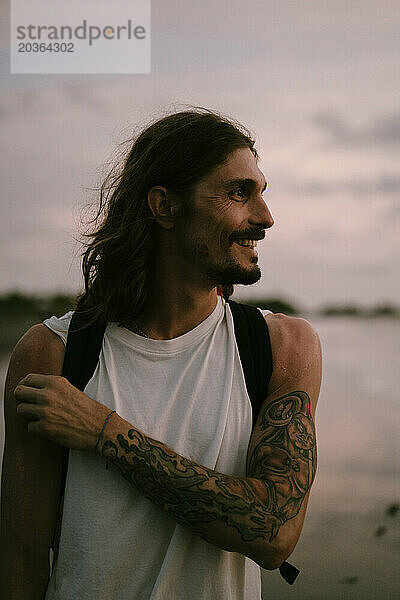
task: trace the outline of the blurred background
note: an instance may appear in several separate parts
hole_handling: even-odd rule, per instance
[[[60,315],[70,308],[72,298],[81,287],[79,234],[82,209],[97,196],[91,189],[99,184],[121,152],[121,144],[149,121],[190,104],[216,109],[246,124],[254,133],[269,188],[265,196],[276,222],[259,248],[263,279],[250,289],[238,286],[235,297],[277,310],[307,317],[320,332],[324,356],[324,376],[318,411],[319,468],[302,537],[291,559],[303,571],[292,589],[276,573],[264,572],[264,598],[305,600],[336,599],[382,600],[395,598],[399,579],[399,419],[398,367],[400,355],[400,321],[399,317],[400,175],[399,37],[400,7],[398,0],[252,0],[152,1],[152,74],[143,75],[9,75],[9,4],[1,0],[1,40],[0,117],[1,121],[0,318],[0,384],[4,379],[10,353],[19,336],[32,324],[52,314]]]

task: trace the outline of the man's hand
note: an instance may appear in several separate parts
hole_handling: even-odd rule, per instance
[[[21,380],[13,391],[17,402],[17,414],[29,420],[28,427],[29,432],[44,436],[50,440],[67,447],[78,450],[94,450],[104,422],[110,411],[107,407],[94,400],[79,390],[71,384],[62,376],[38,374],[29,374]]]

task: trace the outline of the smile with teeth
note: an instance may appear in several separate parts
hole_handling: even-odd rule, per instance
[[[257,244],[257,240],[237,240],[236,243],[241,246],[248,247],[252,248],[252,249],[256,248]]]

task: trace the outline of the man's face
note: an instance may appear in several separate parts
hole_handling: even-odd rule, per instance
[[[223,284],[252,284],[259,280],[261,273],[258,265],[257,242],[264,237],[266,229],[272,226],[274,222],[262,195],[266,187],[265,179],[257,164],[256,160],[249,148],[240,148],[232,153],[224,164],[217,167],[197,184],[191,201],[177,230],[181,255],[187,260],[190,270],[194,269],[212,285]]]

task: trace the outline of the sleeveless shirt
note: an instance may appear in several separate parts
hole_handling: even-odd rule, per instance
[[[45,600],[125,600],[261,600],[260,567],[250,559],[240,554],[219,549],[178,524],[128,483],[116,469],[94,454],[70,450],[58,559],[53,568]],[[166,444],[179,454],[217,471],[240,477],[246,477],[246,456],[252,428],[252,412],[236,343],[231,312],[228,304],[219,296],[216,308],[207,318],[189,332],[170,340],[155,340],[142,337],[115,323],[107,324],[97,367],[84,392],[113,410],[144,433]],[[43,322],[66,343],[68,328],[73,312],[60,318],[52,317]]]

